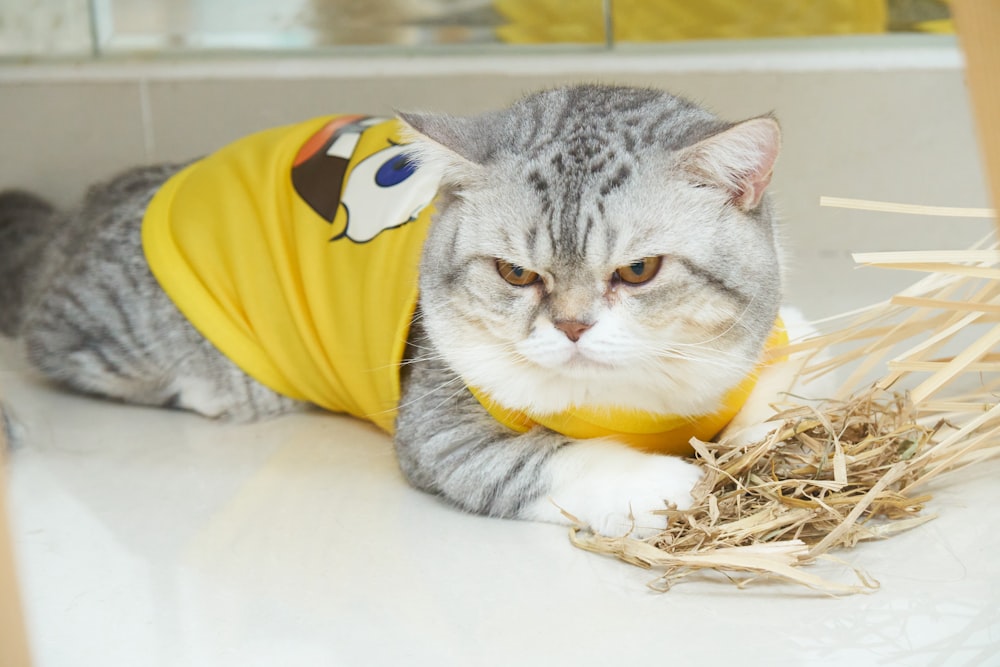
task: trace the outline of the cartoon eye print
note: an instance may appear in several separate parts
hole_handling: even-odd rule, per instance
[[[441,170],[424,165],[419,167],[407,154],[406,146],[392,143],[352,165],[352,160],[365,130],[388,120],[383,118],[360,116],[343,116],[335,119],[322,128],[303,145],[295,159],[291,175],[294,188],[299,196],[321,218],[332,225],[337,220],[344,220],[343,231],[329,240],[346,238],[357,243],[366,243],[385,230],[394,228],[414,220],[434,200],[441,177]]]
[[[395,156],[384,163],[378,170],[375,175],[375,183],[380,187],[387,188],[400,184],[415,173],[416,166],[410,157],[404,154]]]
[[[347,213],[347,224],[343,232],[334,239],[347,238],[358,243],[366,243],[383,231],[403,225],[416,219],[422,210],[432,203],[441,179],[441,173],[438,169],[425,165],[417,166],[407,153],[409,149],[406,145],[390,145],[357,163],[348,175],[341,202]]]

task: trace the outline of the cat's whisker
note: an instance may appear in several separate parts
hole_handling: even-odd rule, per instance
[[[661,355],[661,359],[665,360],[684,361],[699,365],[703,367],[709,367],[721,369],[732,369],[736,361],[729,359],[716,359],[709,357],[704,357],[688,356],[680,354],[666,355]],[[743,359],[739,359],[739,366],[753,365],[755,362]]]
[[[440,391],[449,385],[455,384],[457,380],[460,385],[458,389],[443,397],[437,404],[433,405],[432,410],[438,409],[447,404],[451,403],[456,396],[469,391],[462,378],[458,377],[454,379],[440,384],[436,387],[427,392],[423,398],[425,398]]]
[[[746,317],[750,311],[750,309],[755,302],[759,291],[759,289],[753,292],[743,309],[733,320],[731,324],[725,329],[716,335],[705,340],[694,343],[676,343],[679,345],[705,345],[715,341],[729,334],[737,327],[742,327],[748,330],[753,329],[746,323]]]
[[[431,396],[451,385],[459,384],[460,388],[445,397],[434,407],[439,407],[446,403],[466,389],[465,383],[461,377],[456,376],[435,386],[421,394],[399,403],[396,409],[404,409],[417,404],[421,403]],[[394,409],[388,409],[380,412],[373,413],[368,416],[373,417],[385,415],[392,413]]]
[[[667,344],[652,345],[645,347],[646,351],[657,357],[666,357],[721,366],[736,362],[755,364],[759,360],[744,354],[729,350],[720,350],[700,344],[671,343]]]
[[[389,365],[392,367],[399,368],[419,363],[445,360],[446,357],[441,353],[433,351],[429,351],[425,354],[414,355],[408,358],[402,360],[396,364]]]
[[[411,342],[410,348],[419,352],[428,352],[428,354],[417,354],[403,360],[396,365],[400,367],[426,361],[433,361],[446,360],[448,356],[433,346],[416,344]],[[503,356],[517,362],[523,360],[521,356],[517,351],[514,343],[508,342],[499,343],[480,343],[480,350],[493,356]]]

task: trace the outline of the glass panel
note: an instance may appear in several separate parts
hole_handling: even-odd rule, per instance
[[[585,0],[577,2],[567,2],[563,0],[494,0],[492,4],[497,12],[503,17],[503,23],[497,30],[497,35],[503,42],[515,44],[543,44],[556,43],[601,44],[608,43],[606,10],[608,5],[602,0]]]
[[[617,43],[658,43],[713,39],[735,39],[898,32],[954,32],[945,0],[89,0],[0,0],[0,57],[51,56],[234,50],[239,51],[309,51],[364,46],[390,50],[423,51],[453,46],[494,47],[558,44],[610,47]]]
[[[886,24],[887,8],[883,0],[825,0],[821,2],[804,2],[800,0],[755,0],[751,3],[740,0],[702,0],[698,2],[687,0],[614,0],[612,14],[615,40],[625,42],[654,42],[705,39],[733,39],[768,37],[794,37],[839,34],[863,34],[883,32]]]
[[[950,12],[947,0],[889,0],[888,30],[895,32],[955,33],[955,29],[950,17]]]
[[[824,0],[820,3],[801,0],[698,0],[612,0],[612,23],[615,42],[667,42],[704,39],[735,39],[875,34],[891,31],[953,32],[945,0]]]
[[[83,55],[92,53],[90,13],[87,0],[1,0],[0,5],[0,56],[64,55]]]
[[[503,36],[508,25],[523,31],[526,26],[542,26],[542,42],[604,43],[602,0],[580,0],[565,4],[574,10],[548,13],[530,8],[533,3],[502,0],[166,0],[99,0],[97,7],[104,17],[99,28],[102,50],[113,52],[144,50],[228,49],[305,50],[316,48],[363,46],[404,47],[498,44],[507,41]],[[588,18],[586,25],[577,19],[582,14]],[[505,5],[513,6],[513,20]]]

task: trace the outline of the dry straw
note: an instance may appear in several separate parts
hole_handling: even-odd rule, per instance
[[[741,585],[762,577],[782,579],[835,595],[875,590],[878,584],[856,569],[854,581],[844,583],[821,577],[808,567],[820,560],[834,560],[829,551],[900,533],[935,517],[920,512],[930,496],[926,494],[926,483],[942,474],[1000,454],[1000,270],[1000,251],[992,237],[965,251],[873,253],[854,255],[858,264],[925,273],[917,283],[887,301],[835,319],[847,324],[809,339],[792,343],[786,351],[808,356],[803,380],[835,371],[846,376],[837,395],[817,405],[791,397],[773,421],[778,427],[764,440],[748,445],[694,442],[698,460],[708,473],[696,493],[696,506],[688,511],[665,510],[669,527],[651,540],[603,537],[577,527],[571,535],[575,545],[661,572],[653,587],[664,589],[691,575],[714,571]],[[984,209],[948,209],[824,198],[822,205],[922,214],[989,218],[994,212]]]

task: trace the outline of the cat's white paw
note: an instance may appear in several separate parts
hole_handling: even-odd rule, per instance
[[[186,377],[179,377],[174,379],[171,388],[173,392],[172,402],[174,407],[192,411],[209,418],[217,418],[228,416],[232,407],[232,401],[229,397],[222,395],[214,385],[205,379]]]
[[[693,503],[692,490],[702,476],[702,470],[696,465],[677,457],[646,454],[618,444],[599,441],[584,441],[564,448],[557,453],[551,465],[551,484],[549,493],[525,509],[524,518],[561,523],[569,522],[560,510],[564,510],[600,534],[610,536],[630,535],[641,538],[653,535],[666,528],[666,517],[653,511],[665,509],[669,504],[681,509],[688,509]]]

